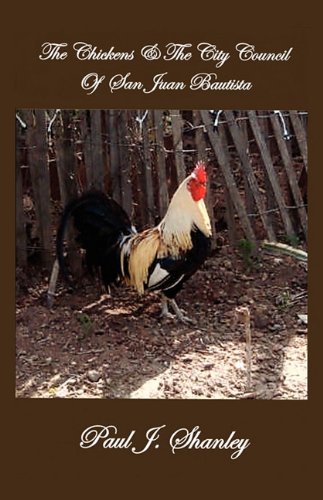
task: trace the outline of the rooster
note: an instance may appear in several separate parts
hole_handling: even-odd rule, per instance
[[[139,294],[149,291],[161,291],[163,295],[161,317],[175,317],[169,312],[168,305],[172,307],[174,314],[183,322],[190,321],[179,308],[175,301],[175,297],[185,283],[199,268],[203,264],[209,253],[212,232],[209,217],[204,203],[207,177],[204,162],[198,162],[193,171],[179,186],[172,198],[165,216],[157,226],[138,233],[126,213],[115,201],[99,191],[90,191],[68,204],[63,213],[57,236],[57,259],[64,276],[68,278],[63,253],[63,241],[68,220],[73,216],[78,242],[86,252],[86,263],[90,270],[98,269],[106,289],[113,283],[123,282],[135,288]]]

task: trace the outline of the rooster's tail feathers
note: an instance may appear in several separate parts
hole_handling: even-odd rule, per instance
[[[117,202],[107,196],[102,192],[93,190],[70,202],[64,210],[58,230],[56,244],[57,256],[62,273],[69,282],[63,253],[64,237],[69,220],[72,216],[77,234],[76,240],[82,248],[86,250],[86,260],[87,264],[90,269],[101,267],[102,276],[104,284],[107,285],[117,280],[120,274],[120,243],[126,235],[136,233],[127,214]]]

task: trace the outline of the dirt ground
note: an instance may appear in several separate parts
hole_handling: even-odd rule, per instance
[[[160,320],[160,295],[152,293],[140,297],[127,287],[113,288],[110,295],[100,296],[98,284],[87,278],[72,292],[60,281],[54,306],[50,309],[46,305],[47,276],[35,273],[29,276],[17,270],[16,362],[16,397],[23,398],[200,398],[225,399],[257,398],[264,399],[307,399],[307,326],[302,315],[307,315],[307,273],[304,265],[292,257],[264,255],[249,270],[242,258],[223,246],[186,285],[178,297],[178,303],[194,321],[194,325],[183,325],[174,320]],[[247,324],[235,313],[238,306],[247,307],[250,314],[251,344],[247,343],[246,332]],[[248,359],[248,347],[252,355]]]

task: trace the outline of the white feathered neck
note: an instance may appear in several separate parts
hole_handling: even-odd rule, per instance
[[[182,182],[174,194],[165,216],[159,225],[162,236],[166,245],[179,245],[184,250],[192,247],[190,232],[195,225],[205,236],[210,237],[212,233],[210,221],[205,205],[204,200],[194,201],[189,190],[187,185],[193,176],[190,175]]]

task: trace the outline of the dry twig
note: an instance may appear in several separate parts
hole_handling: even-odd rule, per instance
[[[249,308],[245,306],[235,308],[235,322],[242,321],[244,325],[246,341],[246,362],[247,378],[246,391],[251,391],[251,364],[252,360],[251,345],[251,339],[250,316],[250,312]]]

